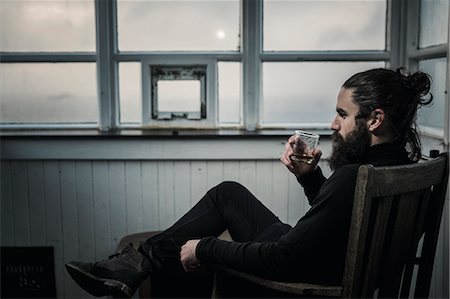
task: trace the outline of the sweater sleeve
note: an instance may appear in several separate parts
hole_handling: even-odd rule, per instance
[[[304,189],[305,195],[307,196],[309,204],[312,205],[313,201],[317,196],[326,179],[323,174],[320,167],[317,167],[317,169],[313,171],[313,172],[303,176],[297,177],[297,180],[301,185]]]
[[[196,254],[200,261],[225,266],[272,279],[283,280],[301,279],[302,281],[321,282],[333,282],[338,281],[343,267],[353,200],[354,185],[356,177],[352,171],[337,171],[325,184],[314,201],[314,205],[298,222],[291,230],[276,242],[250,242],[242,243],[219,240],[213,237],[202,238],[197,247]]]
[[[287,253],[282,246],[276,242],[245,242],[245,243],[225,241],[212,237],[207,237],[202,239],[198,245],[196,254],[200,261],[228,267],[249,273],[254,273],[269,278],[273,278],[277,274],[275,269],[287,269]]]

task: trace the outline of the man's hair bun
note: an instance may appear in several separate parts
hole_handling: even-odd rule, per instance
[[[424,72],[418,71],[412,74],[411,74],[404,68],[398,68],[397,72],[401,78],[402,82],[406,88],[410,90],[414,94],[414,98],[419,106],[430,104],[432,100],[432,95],[430,91],[432,80],[430,76]]]

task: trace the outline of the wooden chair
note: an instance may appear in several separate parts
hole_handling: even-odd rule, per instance
[[[272,281],[230,269],[219,268],[220,281],[216,281],[216,297],[229,297],[230,286],[226,282],[227,278],[237,278],[265,288],[278,291],[284,295],[312,297],[369,298],[406,298],[410,297],[419,298],[428,297],[442,213],[445,200],[448,177],[448,153],[437,158],[411,165],[386,167],[361,166],[358,171],[349,238],[343,280],[341,286],[329,286],[300,283],[289,283]],[[416,266],[418,273],[412,290],[413,271]],[[410,294],[411,289],[414,293]]]

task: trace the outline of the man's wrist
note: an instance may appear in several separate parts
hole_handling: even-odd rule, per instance
[[[297,177],[297,180],[302,178],[305,177],[310,176],[317,172],[317,171],[319,167],[317,164],[314,169],[310,171],[305,172],[298,174],[296,172],[295,176]]]
[[[316,167],[313,171],[306,173],[296,176],[298,182],[303,185],[307,184],[310,181],[314,181],[315,179],[316,178],[322,176],[322,174],[321,170],[319,166],[316,166]]]

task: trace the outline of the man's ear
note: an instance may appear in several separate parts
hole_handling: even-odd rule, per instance
[[[380,129],[383,123],[385,118],[385,114],[383,110],[379,108],[376,109],[371,112],[371,116],[368,121],[368,128],[370,132],[374,132],[375,130]]]

